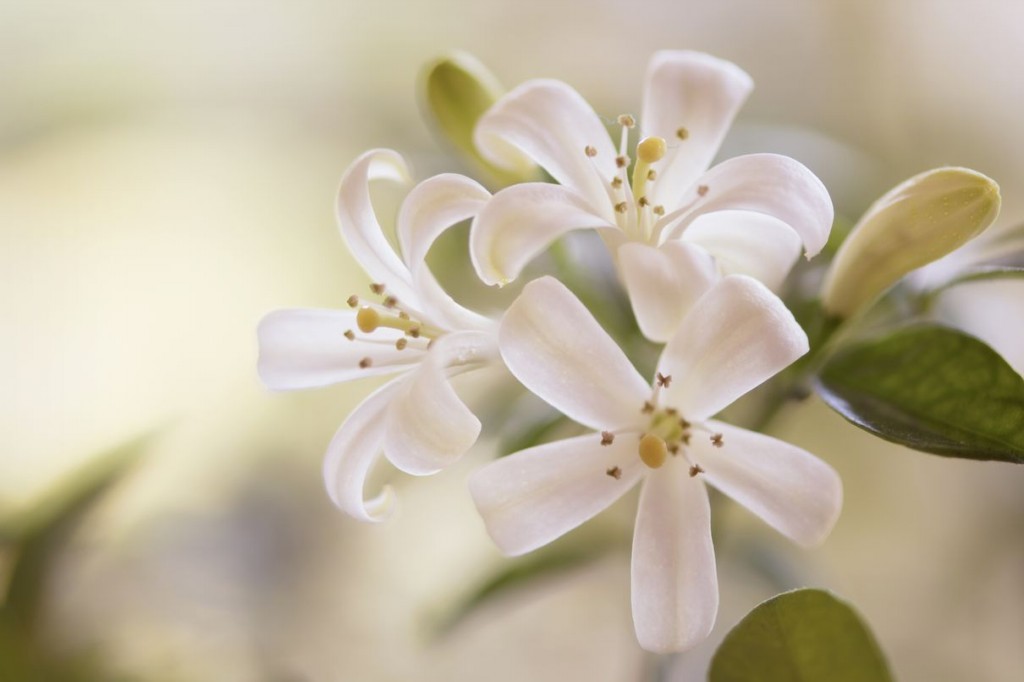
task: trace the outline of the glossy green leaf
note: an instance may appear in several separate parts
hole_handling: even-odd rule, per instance
[[[709,673],[709,682],[890,682],[892,678],[883,655],[871,633],[858,615],[849,605],[827,592],[816,589],[801,589],[779,595],[759,605],[731,630],[713,657]]]
[[[823,399],[850,422],[880,437],[917,450],[950,457],[1024,463],[1024,381],[1002,357],[978,339],[952,329],[935,325],[918,325],[900,330],[884,338],[858,344],[835,354],[818,375],[817,388]]]

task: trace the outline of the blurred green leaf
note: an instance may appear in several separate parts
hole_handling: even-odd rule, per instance
[[[873,636],[855,611],[847,604],[825,591],[814,589],[801,589],[779,595],[760,604],[731,630],[713,657],[709,673],[709,682],[887,682],[892,680],[886,661]]]
[[[16,635],[30,645],[34,640],[39,612],[53,560],[64,545],[69,535],[96,503],[128,470],[137,460],[151,440],[147,435],[97,456],[21,515],[4,521],[4,535],[14,541],[14,563],[6,589],[6,596],[0,607],[0,639]]]
[[[817,377],[817,390],[824,400],[850,422],[880,437],[920,451],[951,457],[1024,463],[1024,380],[994,351],[978,339],[939,325],[919,325],[905,328],[883,338],[858,344],[841,351],[831,358]]]

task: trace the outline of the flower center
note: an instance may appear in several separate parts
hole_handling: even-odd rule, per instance
[[[375,283],[370,285],[371,292],[383,298],[380,302],[364,301],[354,294],[346,300],[351,308],[359,308],[355,318],[358,331],[368,336],[360,338],[353,329],[345,330],[344,337],[350,341],[360,340],[365,343],[376,343],[391,346],[400,351],[412,346],[426,351],[434,339],[444,334],[443,330],[425,324],[413,317],[394,296],[387,295],[385,285]],[[404,334],[396,339],[392,333],[387,339],[373,333],[383,328],[401,331]],[[359,366],[365,369],[372,366],[373,360],[370,355],[360,360]]]

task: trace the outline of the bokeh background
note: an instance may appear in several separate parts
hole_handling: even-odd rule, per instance
[[[443,633],[437,626],[466,595],[506,564],[489,542],[465,492],[465,475],[486,458],[487,442],[456,470],[430,479],[395,478],[404,511],[386,526],[365,527],[336,513],[322,490],[319,461],[333,431],[371,382],[285,396],[267,393],[255,377],[255,324],[271,309],[294,306],[336,307],[365,284],[338,237],[331,208],[339,175],[361,150],[384,145],[405,152],[421,175],[461,167],[432,137],[417,110],[416,79],[425,62],[456,47],[480,56],[507,86],[538,75],[567,79],[605,116],[638,111],[643,67],[657,48],[696,48],[732,60],[752,74],[757,86],[722,151],[725,157],[754,150],[787,152],[813,168],[831,189],[839,215],[854,219],[885,189],[914,173],[942,164],[968,165],[997,179],[1004,193],[1003,226],[1024,219],[1024,4],[1010,0],[808,0],[472,2],[468,0],[295,2],[0,0],[0,518],[20,519],[70,484],[98,453],[149,433],[142,458],[59,544],[44,583],[36,639],[47,657],[77,659],[94,679],[181,680],[700,680],[716,639],[760,600],[796,583],[830,587],[855,604],[875,631],[900,680],[1008,682],[1024,678],[1024,473],[1011,465],[951,461],[887,445],[852,428],[815,401],[784,414],[776,432],[828,459],[845,478],[845,514],[821,549],[798,552],[736,507],[726,507],[719,551],[723,606],[712,642],[682,657],[655,662],[634,644],[625,550],[492,600]],[[629,500],[589,533],[628,531]],[[16,555],[0,545],[0,595]],[[747,560],[750,546],[762,547],[760,567]]]

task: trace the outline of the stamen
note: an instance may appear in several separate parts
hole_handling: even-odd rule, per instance
[[[665,215],[666,210],[663,205],[655,205],[652,212],[656,215],[661,216]]]
[[[642,413],[646,414],[650,414],[654,412],[655,408],[654,404],[649,401],[645,401],[641,410]]]
[[[421,334],[421,330],[419,326],[413,326],[406,332],[410,337],[415,338],[419,338],[420,334]]]
[[[613,188],[618,189],[622,187],[623,181],[621,177],[617,176],[612,179],[611,184]]]
[[[672,375],[664,375],[658,371],[656,374],[656,382],[659,387],[663,387],[668,388],[672,380]]]
[[[624,214],[628,210],[628,206],[627,202],[619,202],[614,207],[616,212]]]
[[[653,469],[656,469],[662,466],[666,460],[668,455],[667,445],[663,439],[653,434],[648,433],[641,439],[638,450],[640,458],[644,464]]]
[[[617,480],[621,478],[622,474],[621,470],[618,466],[614,466],[606,470],[606,474],[611,477]]]
[[[719,448],[724,445],[723,434],[719,433],[715,433],[710,438],[712,445]]]
[[[700,197],[704,197],[708,192],[709,188],[707,185],[700,185],[697,189],[697,193]]]
[[[365,333],[370,333],[376,330],[380,325],[381,320],[380,315],[374,308],[364,307],[359,310],[356,317],[357,324],[360,330]]]
[[[624,127],[630,129],[635,126],[635,119],[631,115],[627,114],[623,114],[618,117],[618,123]]]
[[[614,433],[607,431],[602,431],[600,435],[601,435],[601,440],[600,444],[603,446],[611,445],[614,441]]]
[[[676,441],[672,443],[668,444],[667,448],[669,453],[674,456],[678,454],[680,447]]]
[[[371,283],[369,286],[371,292],[377,295],[381,295],[385,290],[385,285],[381,283]]]
[[[348,340],[353,341],[355,340],[355,336],[354,332],[350,329],[344,332],[344,335]]]
[[[696,477],[698,474],[706,472],[699,464],[695,464],[689,468],[689,473],[690,477]]]
[[[638,200],[638,206],[643,207],[647,207],[650,203],[646,196],[641,196]]]
[[[392,296],[389,296],[384,299],[383,304],[386,308],[394,308],[398,302],[396,297]]]
[[[686,140],[689,136],[689,132],[687,128],[683,127],[679,127],[676,132],[676,137],[680,140]]]
[[[354,308],[358,306],[359,300],[358,296],[354,294],[347,298],[347,303],[349,307]]]
[[[400,351],[405,349],[408,343],[407,339],[403,337],[396,340],[395,345],[396,349]]]
[[[409,320],[410,318],[409,314],[404,311],[400,311],[398,314],[399,319],[405,320]]]
[[[587,145],[584,150],[587,157],[591,157],[592,158],[596,156],[597,152],[596,148],[590,145]]]
[[[654,169],[650,169],[647,173],[647,179],[648,181],[652,181],[656,179],[657,175],[657,173]]]
[[[625,168],[629,163],[629,158],[624,155],[618,155],[615,160],[617,168]]]
[[[363,357],[359,362],[359,367],[362,369],[366,369],[372,367],[372,359],[369,357]]]

